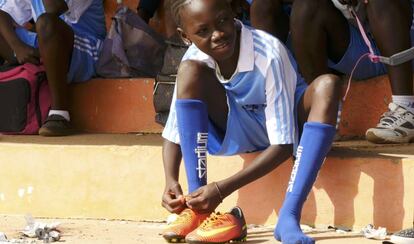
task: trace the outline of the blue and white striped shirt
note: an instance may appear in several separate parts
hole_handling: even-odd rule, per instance
[[[238,22],[241,27],[241,41],[239,58],[237,68],[234,74],[229,80],[225,80],[220,74],[220,70],[213,59],[193,45],[188,50],[182,60],[197,60],[203,62],[216,71],[217,77],[224,87],[228,98],[229,113],[226,134],[220,145],[216,145],[209,140],[208,145],[209,152],[213,154],[229,155],[266,149],[269,145],[286,144],[295,144],[297,140],[296,118],[294,109],[295,105],[295,92],[298,82],[303,83],[303,79],[297,72],[296,64],[286,47],[278,40],[268,33],[245,26]],[[170,111],[170,115],[163,133],[164,138],[178,144],[179,139],[175,108],[176,92],[175,90]]]
[[[65,0],[69,10],[61,16],[69,25],[78,30],[96,37],[100,39],[104,39],[106,34],[104,12],[102,0]],[[33,18],[36,21],[41,14],[45,13],[45,9],[42,0],[0,0],[0,9],[6,12],[21,26]]]

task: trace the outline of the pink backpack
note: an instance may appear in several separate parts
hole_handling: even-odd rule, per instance
[[[38,130],[47,117],[51,102],[51,98],[45,72],[43,66],[38,66],[28,63],[20,66],[6,66],[0,67],[0,133],[7,134],[37,134]]]

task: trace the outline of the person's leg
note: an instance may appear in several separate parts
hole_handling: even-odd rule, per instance
[[[14,33],[12,21],[12,17],[5,12],[0,10],[0,57],[5,61],[12,63],[16,62],[16,60],[14,56],[14,53],[12,49],[8,44],[6,40],[3,36],[3,33],[8,34],[6,33],[12,34],[10,33]]]
[[[207,148],[206,148],[208,133],[208,120],[210,119],[220,130],[225,131],[227,122],[227,102],[224,88],[219,82],[215,76],[214,71],[203,64],[193,61],[186,61],[180,65],[177,78],[177,96],[176,107],[181,149],[187,174],[187,179],[190,193],[206,183],[206,158]]]
[[[29,34],[29,31],[24,31],[20,30],[18,34],[16,29],[13,25],[13,20],[11,16],[7,13],[0,10],[0,56],[3,60],[13,64],[20,62],[22,63],[26,62],[30,62],[36,64],[38,63],[38,57],[37,52],[33,46],[33,40],[29,40],[32,35]],[[18,60],[14,53],[17,53],[20,60]],[[24,28],[19,27],[19,30]]]
[[[59,136],[69,134],[72,132],[69,124],[70,119],[68,111],[68,83],[67,76],[69,71],[71,58],[73,49],[74,37],[73,29],[62,20],[57,15],[45,13],[39,17],[36,23],[36,28],[38,35],[40,55],[44,63],[52,98],[51,110],[48,121],[43,125],[39,132],[41,135],[50,136]]]
[[[371,30],[382,56],[390,56],[404,50],[411,48],[411,42],[410,31],[412,23],[412,17],[413,11],[411,5],[411,1],[407,0],[395,0],[391,1],[385,0],[377,0],[373,1],[368,1],[367,8],[367,12]],[[387,66],[388,71],[391,83],[392,91],[393,95],[413,95],[413,86],[412,67],[411,62],[407,62],[397,66]],[[387,9],[387,11],[382,10]]]
[[[13,51],[2,36],[0,33],[0,64],[3,64],[4,61],[6,61],[9,63],[15,63],[16,61],[15,57],[14,56]]]
[[[389,76],[392,90],[392,104],[389,105],[390,111],[382,118],[376,128],[372,128],[367,131],[366,136],[367,140],[376,143],[405,143],[414,140],[414,101],[412,61],[396,66],[387,66]],[[382,56],[391,56],[396,53],[410,48],[412,43],[410,34],[412,22],[412,17],[413,11],[411,1],[407,0],[396,0],[394,1],[380,0],[369,1],[367,5],[367,11],[371,29],[378,47]],[[386,9],[388,11],[380,11]]]
[[[295,0],[292,6],[292,11],[290,21],[290,26],[292,38],[293,49],[301,72],[307,83],[311,82],[317,77],[322,74],[331,73],[328,67],[327,62],[328,58],[335,62],[339,62],[345,53],[350,42],[349,24],[346,19],[338,9],[336,9],[331,0]]]
[[[299,103],[297,109],[299,126],[303,126],[302,134],[296,154],[296,157],[284,202],[279,214],[279,219],[274,233],[277,240],[287,243],[303,244],[314,243],[314,240],[304,235],[300,228],[301,211],[304,203],[315,181],[320,168],[331,146],[335,133],[335,126],[338,107],[341,96],[341,83],[339,77],[332,75],[323,75],[314,80],[306,90]]]
[[[289,17],[283,10],[282,4],[283,0],[254,0],[251,6],[250,11],[250,17],[252,26],[258,29],[263,30],[273,35],[279,39],[283,42],[286,42],[289,31]]]

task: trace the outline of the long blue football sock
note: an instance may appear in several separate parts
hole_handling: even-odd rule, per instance
[[[302,207],[316,179],[319,170],[326,156],[330,149],[335,133],[335,127],[331,125],[314,122],[305,123],[302,135],[296,154],[296,159],[292,171],[285,199],[282,207],[279,213],[279,220],[274,232],[275,238],[285,244],[313,244],[314,240],[303,233],[300,228],[300,222]]]
[[[200,187],[206,185],[207,177],[207,150],[208,128],[208,114],[206,106],[202,101],[190,99],[177,99],[176,102],[177,120],[179,132],[181,150],[183,155],[187,178],[188,185],[190,193],[196,190]]]

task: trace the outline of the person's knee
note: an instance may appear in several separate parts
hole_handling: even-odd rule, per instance
[[[331,0],[296,0],[293,4],[292,12],[291,17],[291,29],[301,28],[300,29],[313,24],[320,26],[322,21],[326,21],[324,17],[328,15],[327,11],[329,11],[332,4]]]
[[[57,28],[57,22],[59,21],[59,17],[58,16],[54,14],[45,13],[40,16],[39,17],[36,22],[36,32],[38,33],[39,39],[46,40],[50,38],[55,32]]]
[[[177,75],[177,98],[193,98],[202,99],[202,96],[204,88],[203,83],[209,76],[208,71],[208,67],[204,64],[197,61],[188,60],[181,63],[178,70]]]
[[[282,1],[280,0],[256,0],[252,3],[251,8],[251,15],[255,15],[263,17],[270,17],[274,16],[279,12],[281,11]]]
[[[342,92],[342,83],[341,78],[337,76],[332,74],[325,74],[320,76],[315,79],[316,84],[315,85],[315,99],[322,100],[324,100],[329,103],[338,101],[340,99]]]

